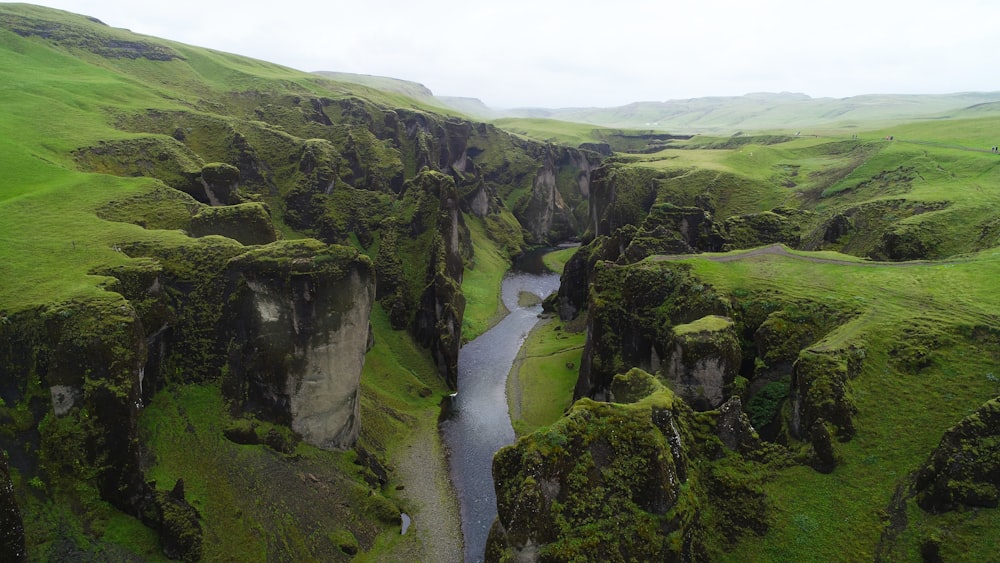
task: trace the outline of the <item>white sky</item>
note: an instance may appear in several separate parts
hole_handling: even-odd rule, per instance
[[[763,92],[800,92],[816,97],[842,97],[872,93],[922,94],[1000,90],[1000,1],[994,0],[580,0],[301,0],[224,2],[215,0],[38,0],[39,4],[96,17],[109,25],[177,41],[258,58],[306,71],[327,70],[389,76],[422,83],[438,95],[477,97],[493,108],[615,106],[635,102]]]

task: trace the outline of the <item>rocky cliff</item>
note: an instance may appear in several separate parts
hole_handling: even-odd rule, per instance
[[[433,352],[443,377],[454,385],[454,366],[460,335],[462,263],[471,259],[472,246],[461,215],[470,214],[487,219],[491,233],[510,253],[518,253],[528,244],[549,244],[580,235],[585,227],[584,213],[590,190],[590,173],[603,158],[595,153],[521,139],[489,125],[403,108],[384,107],[358,98],[335,99],[321,96],[294,96],[251,91],[240,95],[240,104],[226,114],[150,111],[121,116],[116,126],[134,133],[156,136],[123,143],[106,143],[77,151],[78,163],[89,170],[155,177],[212,207],[196,210],[182,226],[196,235],[219,234],[250,244],[263,244],[275,239],[254,200],[264,200],[288,226],[329,243],[346,244],[356,241],[364,248],[378,249],[379,299],[393,313],[394,327],[410,329],[416,338]],[[131,157],[154,164],[133,167]],[[245,201],[241,206],[218,207]],[[451,320],[441,318],[447,310]]]
[[[16,499],[13,486],[8,469],[6,456],[0,452],[0,558],[6,561],[17,562],[25,560],[27,555],[25,548],[24,528],[21,514]]]
[[[913,486],[918,505],[926,511],[937,513],[976,507],[996,508],[1000,502],[1000,448],[997,437],[1000,426],[1000,400],[994,399],[987,402],[946,432],[940,442],[917,473]]]
[[[344,448],[353,446],[360,431],[360,378],[369,339],[369,314],[374,301],[374,281],[369,261],[346,248],[323,249],[314,245],[289,243],[253,250],[230,260],[226,274],[231,288],[228,299],[236,311],[223,313],[233,321],[226,387],[245,409],[269,414],[269,418],[288,425],[307,442],[323,448]]]
[[[720,479],[730,468],[749,463],[740,453],[718,441],[713,430],[726,431],[713,414],[697,414],[647,372],[635,369],[615,377],[611,392],[620,403],[599,403],[584,398],[553,426],[523,438],[497,453],[493,465],[498,501],[498,516],[489,535],[486,560],[551,561],[636,559],[663,561],[686,561],[712,558],[707,542],[723,537],[733,541],[746,535],[763,533],[768,527],[769,504],[752,477]],[[740,425],[738,412],[734,423],[726,423],[731,434]],[[752,437],[742,443],[753,444]]]
[[[374,297],[371,263],[355,250],[309,240],[249,248],[222,237],[205,237],[177,247],[151,244],[123,245],[123,250],[138,259],[132,265],[104,270],[109,282],[105,298],[74,301],[6,318],[3,324],[4,400],[3,416],[13,423],[1,438],[5,448],[14,453],[22,479],[35,479],[54,495],[64,494],[79,482],[93,482],[102,499],[156,529],[169,556],[191,559],[201,552],[201,530],[195,510],[185,500],[183,484],[165,492],[146,482],[138,420],[146,402],[167,385],[220,379],[233,408],[288,425],[314,445],[329,448],[351,447],[359,434],[358,385],[368,341],[368,317]]]

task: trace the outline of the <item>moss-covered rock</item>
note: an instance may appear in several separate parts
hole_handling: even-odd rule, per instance
[[[863,348],[851,346],[843,349],[831,350],[806,349],[801,352],[793,368],[791,387],[792,413],[790,427],[792,435],[801,439],[807,438],[818,420],[824,420],[834,427],[836,435],[842,440],[849,440],[855,433],[853,418],[856,408],[849,392],[849,381],[859,374],[865,355]]]
[[[98,209],[97,214],[101,219],[135,224],[147,229],[186,230],[190,229],[191,217],[202,209],[203,205],[188,194],[163,185],[159,185],[148,191],[110,202]]]
[[[717,421],[716,433],[723,444],[730,450],[745,455],[754,454],[761,446],[760,439],[749,418],[743,410],[740,398],[734,395],[727,400],[719,409],[719,417]]]
[[[200,178],[204,191],[205,202],[214,206],[223,205],[232,205],[240,202],[240,197],[238,192],[240,175],[240,170],[235,166],[225,163],[209,163],[202,168]]]
[[[893,229],[884,233],[878,246],[873,250],[872,255],[878,257],[890,260],[913,260],[930,259],[937,256],[937,248],[941,243],[940,235],[931,223],[904,223],[898,225]]]
[[[487,549],[489,561],[514,559],[560,561],[585,560],[621,560],[624,555],[641,560],[680,561],[698,551],[691,539],[698,526],[696,513],[691,510],[690,490],[687,486],[687,454],[683,451],[685,419],[690,412],[662,386],[659,392],[638,403],[626,406],[580,401],[552,427],[534,433],[499,451],[493,462],[499,515],[490,533]]]
[[[638,230],[626,248],[624,254],[628,262],[636,262],[648,256],[656,254],[682,254],[720,250],[723,242],[714,224],[711,213],[699,207],[691,206],[680,207],[667,203],[653,205],[649,213],[639,226]]]
[[[781,243],[793,247],[799,247],[801,227],[811,213],[784,208],[778,208],[773,210],[730,217],[725,220],[721,228],[723,241],[720,250],[725,251],[749,248],[770,244]]]
[[[190,229],[191,234],[197,237],[212,235],[219,235],[236,240],[245,245],[261,245],[273,242],[278,238],[266,207],[260,203],[246,203],[232,206],[208,207],[203,209],[191,218]]]
[[[265,246],[230,259],[227,273],[232,333],[229,351],[228,375],[225,384],[230,396],[245,408],[257,410],[276,422],[287,424],[311,444],[326,448],[343,448],[353,445],[360,430],[360,379],[368,338],[368,318],[374,299],[374,285],[370,261],[355,250],[343,247],[327,247],[306,241],[292,241]]]
[[[175,139],[165,136],[148,136],[139,138],[110,141],[103,141],[94,146],[80,149],[74,153],[78,166],[83,170],[120,176],[156,178],[173,188],[186,193],[207,204],[200,179],[202,164],[201,158],[186,146]]]
[[[738,400],[724,413],[696,413],[651,374],[636,368],[616,377],[611,388],[616,400],[629,400],[628,404],[598,403],[582,398],[559,422],[538,431],[499,451],[493,461],[499,514],[491,530],[486,552],[488,561],[631,561],[676,561],[709,560],[736,545],[744,536],[765,534],[770,524],[771,506],[762,488],[759,468],[754,460],[768,457],[739,411]],[[745,450],[748,457],[724,447],[731,435],[735,450]]]
[[[614,376],[636,366],[656,373],[675,350],[672,326],[692,322],[709,314],[727,315],[730,306],[724,299],[691,275],[687,266],[669,262],[645,262],[628,266],[621,266],[601,261],[595,267],[588,305],[588,332],[575,397],[603,397]]]
[[[938,513],[970,507],[985,507],[996,508],[1000,502],[1000,400],[992,398],[945,433],[938,445],[916,475],[914,486],[918,505],[926,511]]]
[[[599,162],[588,153],[561,147],[547,147],[546,153],[532,182],[530,195],[522,204],[515,208],[515,215],[530,235],[530,242],[553,244],[578,235],[585,229],[584,217],[578,216],[575,210],[589,198],[591,172]]]
[[[637,368],[633,368],[624,374],[619,374],[614,377],[610,389],[610,401],[621,403],[634,403],[642,400],[662,388],[662,384],[653,376],[644,370]]]
[[[178,479],[170,491],[154,491],[141,516],[146,523],[159,530],[161,547],[168,558],[188,562],[194,562],[202,560],[202,550],[203,534],[198,511],[186,500],[183,479]]]
[[[739,370],[741,362],[741,351],[732,319],[716,316],[707,316],[693,322],[673,327],[672,349],[663,370],[664,376],[674,391],[697,410],[707,410],[716,408],[722,405]]]

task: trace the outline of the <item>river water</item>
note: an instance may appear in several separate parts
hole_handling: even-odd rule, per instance
[[[515,440],[506,399],[506,379],[514,361],[529,332],[537,322],[542,306],[520,307],[517,299],[522,291],[532,293],[541,299],[558,289],[560,276],[550,273],[537,273],[513,270],[502,281],[502,299],[510,314],[491,329],[460,349],[458,365],[458,393],[452,398],[449,417],[441,423],[441,431],[449,451],[451,477],[459,498],[465,547],[465,562],[482,562],[489,530],[496,516],[496,500],[492,475],[492,459],[495,451]],[[529,257],[529,261],[522,261],[514,266],[537,271],[537,265]]]

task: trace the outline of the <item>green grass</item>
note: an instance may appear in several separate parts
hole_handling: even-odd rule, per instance
[[[732,321],[726,318],[713,315],[709,315],[693,322],[681,325],[674,326],[674,335],[681,336],[688,334],[706,332],[715,332],[726,329],[732,326]]]
[[[518,435],[524,435],[558,420],[571,404],[583,350],[585,332],[570,332],[557,318],[540,321],[529,334],[508,377],[507,393],[513,427]]]
[[[579,247],[573,246],[547,253],[543,257],[543,262],[548,269],[557,274],[562,274],[566,263],[575,254]]]
[[[600,129],[584,123],[537,118],[503,118],[492,121],[494,124],[503,129],[517,134],[545,141],[575,146],[585,143],[601,142],[604,137]],[[606,130],[605,134],[610,134],[614,130]]]
[[[135,137],[114,127],[115,118],[123,114],[151,110],[192,112],[191,102],[226,112],[252,111],[254,107],[240,108],[240,99],[229,94],[234,91],[305,93],[334,98],[356,95],[395,107],[424,108],[410,98],[324,78],[266,62],[147,37],[139,37],[127,31],[103,26],[80,16],[27,5],[6,4],[0,7],[0,18],[41,17],[58,23],[66,42],[84,46],[71,53],[54,47],[37,37],[24,37],[2,28],[0,34],[0,218],[0,309],[14,311],[75,297],[100,295],[103,278],[87,275],[96,267],[120,264],[128,259],[111,249],[116,242],[176,237],[180,233],[145,231],[135,226],[101,221],[93,211],[110,201],[146,192],[156,184],[152,181],[77,172],[71,152],[104,141]],[[169,61],[103,57],[87,51],[101,47],[105,40],[142,41],[183,57]]]
[[[767,292],[790,299],[817,301],[837,310],[856,310],[859,315],[827,336],[816,348],[839,348],[851,343],[866,349],[862,374],[850,383],[850,393],[859,410],[854,419],[858,432],[851,441],[834,446],[842,461],[829,476],[799,466],[777,471],[764,488],[777,510],[768,536],[744,540],[732,555],[757,560],[870,560],[884,524],[882,517],[897,483],[917,468],[936,445],[943,432],[996,393],[995,385],[985,376],[995,369],[996,348],[967,340],[960,335],[975,326],[991,326],[1000,305],[991,280],[1000,274],[1000,253],[991,251],[962,262],[894,267],[813,263],[788,257],[761,256],[725,263],[689,259],[697,276],[718,289],[744,294],[747,290]],[[916,372],[891,358],[890,351],[904,344],[918,346],[931,337],[929,365]]]
[[[465,222],[470,231],[474,252],[472,263],[466,266],[463,276],[462,287],[466,300],[466,307],[463,319],[462,336],[464,341],[471,341],[501,320],[507,312],[500,298],[501,282],[510,265],[510,261],[506,253],[498,244],[488,237],[484,220],[473,216],[465,216]]]

